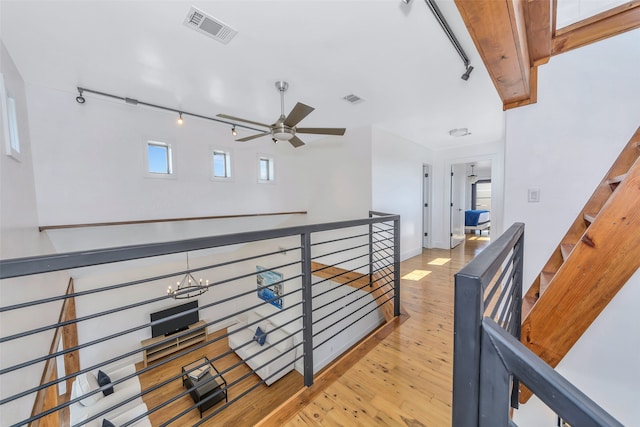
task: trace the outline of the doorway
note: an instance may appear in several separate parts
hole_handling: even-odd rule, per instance
[[[454,248],[465,240],[465,210],[466,188],[467,179],[466,172],[466,164],[455,164],[451,166],[450,206],[450,248]]]

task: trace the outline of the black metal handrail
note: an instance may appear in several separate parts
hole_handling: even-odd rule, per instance
[[[0,345],[16,347],[22,342],[69,327],[92,328],[95,322],[106,322],[131,310],[150,310],[165,301],[172,301],[172,294],[154,296],[159,284],[176,276],[199,272],[214,277],[207,289],[222,296],[212,299],[204,296],[196,311],[210,310],[203,328],[215,327],[216,336],[170,355],[112,382],[116,386],[180,358],[239,333],[224,327],[264,307],[275,314],[262,315],[261,319],[274,322],[274,341],[247,359],[247,363],[255,359],[254,367],[239,377],[225,382],[231,396],[225,395],[225,404],[207,411],[197,425],[202,424],[261,385],[282,374],[289,367],[275,368],[249,388],[233,392],[239,383],[285,355],[292,364],[302,362],[303,384],[309,387],[314,381],[314,350],[324,346],[333,348],[332,340],[346,333],[361,320],[384,304],[393,304],[395,313],[399,313],[399,216],[372,212],[370,218],[199,238],[180,241],[148,244],[4,260],[0,260],[0,286],[11,285],[22,276],[26,285],[39,281],[43,273],[81,268],[85,274],[94,266],[242,244],[248,249],[235,259],[221,258],[210,252],[200,252],[199,266],[185,270],[141,272],[142,277],[125,276],[121,281],[108,281],[95,287],[79,288],[68,294],[39,296],[30,300],[14,302],[0,307],[4,316],[20,315],[21,310],[51,310],[52,304],[74,299],[77,305],[85,298],[107,300],[118,291],[141,296],[123,300],[124,304],[100,306],[91,311],[83,310],[77,317],[48,324],[34,324],[23,330],[13,330],[0,338]],[[121,330],[94,331],[86,340],[58,351],[26,352],[20,361],[3,364],[0,381],[8,380],[23,370],[33,370],[52,359],[85,352],[126,336],[139,337],[158,321],[137,320]],[[83,374],[128,362],[163,342],[155,341],[146,346],[135,343],[114,353],[96,358],[95,354],[76,372],[65,372],[58,377],[39,383],[25,383],[24,388],[0,395],[0,411],[24,399],[32,399],[37,393]],[[346,283],[312,281],[311,261],[319,258],[340,270],[360,272],[366,279],[366,271],[371,272],[368,284],[352,285],[348,291],[338,289]],[[256,262],[268,271],[287,270],[287,277],[271,285],[280,285],[281,294],[256,304],[246,299],[261,289],[261,284],[251,289],[245,281],[257,279]],[[177,373],[131,396],[125,397],[110,407],[105,407],[75,425],[95,422],[120,405],[131,403],[182,377]],[[23,413],[15,425],[25,425],[68,407],[89,396],[103,391],[104,387],[76,396],[38,413]],[[185,390],[123,424],[129,425],[190,393],[192,389]],[[291,339],[294,345],[268,361],[257,357]],[[166,418],[163,425],[174,421],[199,405],[195,403]],[[236,351],[227,347],[226,352],[208,355],[213,363]],[[220,370],[219,375],[228,375],[246,361],[241,361]],[[293,298],[287,306],[274,309],[271,305],[286,298]],[[318,306],[324,310],[324,326],[319,328]],[[369,294],[383,285],[388,287],[375,298]],[[313,301],[317,296],[330,297],[330,303]],[[187,336],[189,332],[181,332],[164,341]],[[238,311],[223,309],[233,304],[243,307]],[[235,348],[248,346],[253,341],[244,341]],[[257,321],[243,327],[255,329]],[[326,295],[337,290],[340,296]],[[237,289],[238,282],[244,282],[243,288]],[[250,245],[259,242],[269,242],[265,245]],[[213,394],[205,399],[217,399]],[[314,324],[320,329],[314,332]]]
[[[526,385],[534,394],[571,425],[588,426],[621,426],[617,421],[524,346],[520,341],[524,234],[524,223],[515,223],[502,235],[455,275],[454,344],[452,426],[457,427],[479,427],[516,426],[510,418],[509,406],[517,409],[520,383]]]

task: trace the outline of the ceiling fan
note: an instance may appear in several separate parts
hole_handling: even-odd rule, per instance
[[[274,142],[283,141],[288,141],[296,148],[306,144],[295,135],[299,133],[333,135],[344,135],[346,128],[299,128],[295,126],[314,110],[314,108],[299,102],[294,107],[286,118],[284,112],[284,94],[288,88],[288,83],[284,81],[279,81],[274,84],[280,93],[281,99],[281,114],[277,121],[270,125],[223,114],[218,114],[217,116],[228,120],[244,122],[268,128],[268,130],[262,133],[238,139],[236,141],[243,142],[269,135],[271,135]]]

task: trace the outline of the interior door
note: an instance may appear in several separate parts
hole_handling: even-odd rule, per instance
[[[465,164],[452,165],[451,172],[450,214],[450,247],[454,248],[465,240],[464,229],[464,219],[465,213],[464,208],[465,204],[466,166]]]
[[[430,212],[431,208],[430,203],[430,165],[424,165],[423,168],[423,248],[431,248],[430,223],[431,214]]]

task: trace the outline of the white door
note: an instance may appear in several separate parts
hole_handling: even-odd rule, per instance
[[[430,213],[431,208],[430,203],[430,165],[424,165],[423,168],[423,248],[431,248],[430,223],[431,214]]]
[[[465,240],[464,229],[465,204],[466,166],[465,164],[452,165],[451,172],[450,217],[450,247],[454,248]]]

